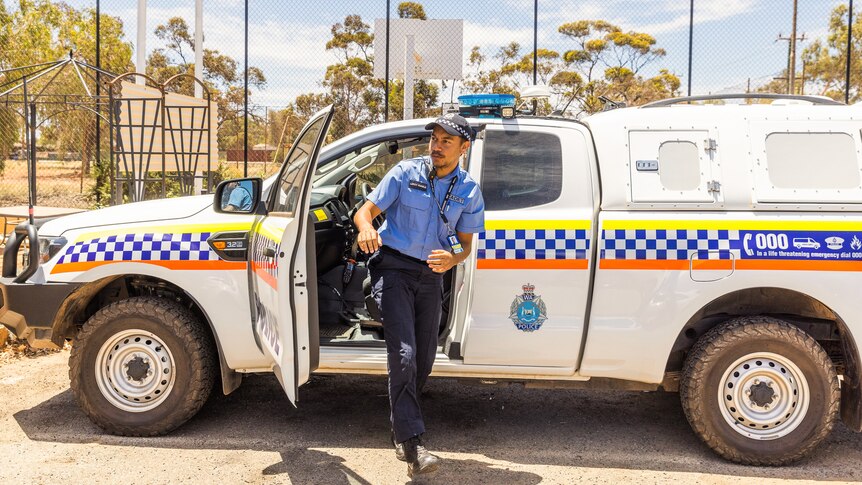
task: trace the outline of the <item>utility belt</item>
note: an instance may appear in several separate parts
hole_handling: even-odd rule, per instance
[[[425,266],[427,266],[427,261],[423,260],[404,254],[388,246],[380,246],[380,250],[382,253],[389,254],[402,259]]]

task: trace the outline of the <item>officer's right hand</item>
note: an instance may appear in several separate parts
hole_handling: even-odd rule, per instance
[[[372,253],[378,250],[382,244],[382,240],[374,228],[370,227],[360,232],[357,241],[359,248],[366,253]]]

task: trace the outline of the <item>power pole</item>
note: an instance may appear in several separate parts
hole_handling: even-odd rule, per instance
[[[795,80],[796,54],[796,43],[797,21],[797,4],[798,0],[793,0],[793,11],[791,33],[789,44],[790,56],[789,62],[788,81],[790,93],[788,94],[794,94],[795,90],[794,88]]]
[[[787,66],[787,72],[786,76],[773,78],[776,79],[783,79],[787,80],[787,94],[794,94],[795,71],[796,41],[802,41],[807,40],[805,33],[798,37],[796,35],[796,22],[795,7],[794,10],[794,18],[791,36],[787,37],[782,36],[780,33],[776,41],[788,41],[789,43]],[[794,7],[796,3],[796,0],[794,0]]]

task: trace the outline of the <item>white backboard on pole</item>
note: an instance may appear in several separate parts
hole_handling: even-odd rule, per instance
[[[413,79],[463,79],[463,19],[436,19],[432,20],[404,19],[390,19],[389,60],[389,79],[405,79],[405,40],[408,35],[413,37]],[[375,51],[374,76],[381,79],[386,78],[386,36],[387,24],[386,19],[375,19],[375,26],[374,53]]]

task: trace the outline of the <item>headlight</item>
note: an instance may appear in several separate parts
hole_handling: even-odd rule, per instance
[[[39,237],[39,243],[40,263],[45,263],[55,256],[67,243],[67,239],[63,237]]]

